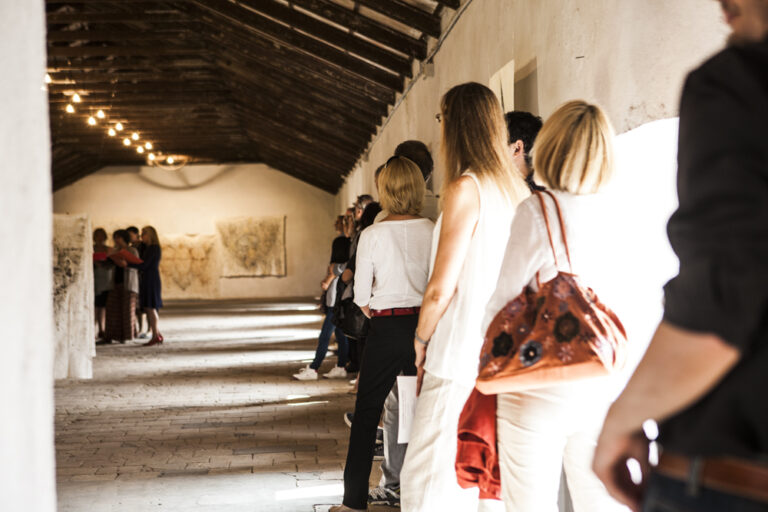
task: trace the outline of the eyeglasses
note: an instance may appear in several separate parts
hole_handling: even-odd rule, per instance
[[[441,123],[442,119],[442,115],[441,113],[437,113],[435,116],[435,118],[438,124]]]

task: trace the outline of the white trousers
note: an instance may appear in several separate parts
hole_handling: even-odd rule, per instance
[[[575,512],[599,512],[628,511],[628,509],[612,499],[591,468],[596,443],[609,403],[590,381],[520,393],[498,395],[497,430],[503,498],[507,512],[557,512],[562,469],[565,470],[568,489]]]
[[[457,446],[457,435],[459,416],[474,386],[439,378],[426,371],[416,408],[412,429],[400,480],[401,490],[401,508],[403,512],[449,512],[502,511],[504,506],[499,501],[479,500],[478,489],[463,489],[458,485],[455,469]]]

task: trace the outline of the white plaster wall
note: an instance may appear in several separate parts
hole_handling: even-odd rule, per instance
[[[682,83],[687,72],[723,45],[727,31],[720,14],[718,2],[695,0],[473,0],[434,58],[434,77],[420,78],[370,150],[367,160],[360,161],[338,195],[337,208],[341,212],[361,193],[374,193],[373,171],[389,157],[398,143],[407,139],[419,139],[431,146],[436,163],[436,191],[440,184],[439,126],[434,119],[442,95],[453,86],[468,81],[476,81],[487,85],[492,75],[511,60],[515,61],[515,108],[532,111],[546,117],[561,103],[577,98],[598,103],[606,109],[619,134],[647,122],[676,116]],[[448,9],[442,25],[447,25],[454,12]]]
[[[54,234],[53,238],[54,256],[54,315],[55,337],[54,379],[72,378],[77,379],[85,379],[93,377],[92,360],[96,354],[94,342],[94,288],[92,232],[90,220],[87,215],[68,215],[56,214],[54,218]]]
[[[91,217],[93,227],[104,226],[108,231],[133,224],[139,227],[146,224],[155,226],[160,235],[216,234],[216,219],[246,216],[286,216],[287,277],[219,279],[218,293],[204,298],[294,297],[319,295],[319,283],[326,270],[333,236],[334,196],[262,164],[188,166],[177,172],[147,167],[116,167],[104,169],[56,192],[54,196],[54,212],[59,213],[84,213]]]
[[[0,367],[0,509],[41,512],[55,511],[55,495],[53,435],[53,365],[52,288],[50,166],[47,95],[42,89],[46,63],[44,1],[0,1],[0,67],[3,71],[0,87],[0,237],[4,244],[0,257],[0,325],[2,329],[2,353]]]

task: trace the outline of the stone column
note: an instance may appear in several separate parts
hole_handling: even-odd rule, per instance
[[[94,281],[92,257],[93,251],[92,243],[91,224],[88,216],[56,214],[54,218],[54,233],[53,240],[55,353],[54,364],[54,379],[70,378],[83,379],[92,377],[92,359],[95,355],[94,334]]]
[[[46,65],[44,1],[40,0],[1,0],[0,6],[0,109],[0,270],[0,388],[0,493],[3,510],[54,511],[56,506],[53,436],[53,363],[51,214],[50,145],[47,93],[43,90]]]

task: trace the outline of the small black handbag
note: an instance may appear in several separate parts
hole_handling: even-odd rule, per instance
[[[333,321],[336,326],[341,329],[345,336],[356,340],[363,339],[367,336],[369,325],[369,320],[358,306],[354,302],[352,297],[341,299],[347,286],[352,286],[352,283],[346,285],[339,279],[337,291],[337,301],[333,308]]]

